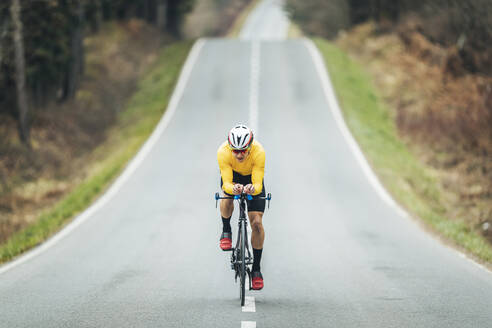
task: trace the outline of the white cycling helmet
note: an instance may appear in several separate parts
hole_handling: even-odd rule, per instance
[[[231,129],[228,135],[228,142],[231,149],[236,150],[244,150],[249,148],[252,144],[254,139],[252,130],[246,126],[241,124],[238,124]]]

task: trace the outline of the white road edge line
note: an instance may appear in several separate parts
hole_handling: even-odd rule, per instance
[[[255,298],[251,296],[245,296],[245,304],[242,308],[242,312],[256,312],[255,303]]]
[[[256,139],[258,134],[258,115],[259,117],[258,108],[259,85],[260,67],[260,42],[255,40],[256,41],[251,41],[251,57],[250,80],[250,88],[249,111],[249,126],[254,132]]]
[[[241,328],[256,328],[256,322],[252,321],[241,321]]]
[[[88,219],[110,201],[113,196],[118,192],[147,156],[167,127],[175,112],[184,92],[184,90],[201,49],[206,41],[200,38],[193,46],[182,69],[178,82],[173,93],[166,111],[153,132],[134,158],[130,162],[122,173],[106,192],[94,203],[77,217],[62,230],[40,245],[14,260],[0,267],[0,274],[4,273],[42,253],[60,241]]]
[[[354,138],[350,132],[345,122],[331,83],[323,58],[311,39],[305,39],[304,43],[310,53],[322,84],[322,86],[326,99],[338,126],[342,134],[348,143],[363,171],[374,188],[385,202],[392,207],[403,217],[410,218],[410,216],[391,196],[382,185],[378,178],[372,170]],[[465,254],[447,245],[442,244],[455,252],[461,257],[466,259],[488,273],[492,273],[491,271]]]
[[[325,96],[336,122],[342,134],[346,140],[367,178],[383,200],[390,206],[397,210],[400,215],[404,217],[408,217],[408,213],[401,208],[393,199],[384,188],[370,167],[366,159],[345,123],[329,77],[322,57],[318,50],[311,40],[305,40],[305,44],[311,55],[320,78]]]

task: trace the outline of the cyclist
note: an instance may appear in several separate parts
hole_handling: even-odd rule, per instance
[[[253,199],[247,201],[247,205],[248,215],[252,229],[251,242],[253,250],[252,288],[256,290],[262,289],[264,285],[263,277],[260,270],[260,263],[263,249],[264,237],[264,229],[262,223],[262,219],[265,208],[265,199],[255,199],[255,196],[264,197],[265,193],[264,180],[265,152],[261,144],[254,138],[252,130],[243,124],[238,124],[231,129],[228,135],[228,139],[219,147],[217,155],[221,176],[221,187],[225,195],[231,196],[244,193],[252,195]],[[220,238],[220,248],[225,251],[232,249],[232,237],[230,221],[234,208],[234,203],[232,199],[222,199],[220,203],[220,209],[223,225],[223,231]]]

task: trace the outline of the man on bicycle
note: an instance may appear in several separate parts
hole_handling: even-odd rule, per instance
[[[256,290],[262,289],[264,284],[262,275],[260,269],[260,264],[264,240],[264,231],[262,223],[262,218],[265,207],[265,199],[255,199],[255,196],[260,197],[265,197],[264,180],[265,152],[262,146],[258,141],[254,140],[253,132],[247,126],[240,124],[232,128],[228,135],[228,139],[219,147],[217,155],[221,176],[221,187],[225,195],[231,196],[243,193],[252,195],[253,199],[247,201],[248,215],[252,229],[251,243],[253,250],[252,288]],[[234,203],[232,199],[222,199],[220,203],[220,209],[223,225],[223,231],[220,238],[220,248],[225,251],[232,249],[232,235],[230,221],[234,208]]]

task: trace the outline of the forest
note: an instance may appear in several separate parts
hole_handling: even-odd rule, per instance
[[[30,127],[33,116],[33,109],[53,101],[63,102],[74,97],[84,71],[84,38],[87,34],[96,33],[105,21],[138,18],[156,26],[165,32],[179,39],[184,15],[192,9],[194,0],[17,0],[0,2],[0,114],[7,114],[15,118],[18,123],[19,136],[25,145],[30,148]]]
[[[436,143],[447,149],[461,150],[482,158],[484,174],[490,171],[492,147],[492,2],[487,0],[437,0],[433,1],[415,0],[334,0],[330,1],[312,0],[287,0],[287,7],[293,20],[301,26],[304,32],[314,36],[321,36],[333,39],[339,37],[359,24],[371,21],[375,26],[374,35],[394,34],[403,42],[408,53],[414,53],[423,62],[429,62],[430,66],[438,68],[440,72],[439,82],[442,86],[440,92],[435,94],[432,104],[428,104],[425,115],[415,115],[402,107],[397,113],[397,122],[401,131],[410,135],[414,139],[420,139],[427,144]],[[451,88],[452,82],[460,83],[463,93]]]
[[[487,0],[437,0],[433,1],[417,0],[334,0],[330,1],[310,0],[287,0],[287,6],[293,20],[299,23],[307,34],[334,38],[360,23],[370,21],[376,24],[377,34],[394,33],[402,39],[409,51],[423,41],[441,49],[441,55],[433,55],[429,49],[423,51],[422,57],[429,59],[443,70],[445,81],[466,76],[482,77],[482,81],[477,83],[477,99],[463,99],[463,110],[453,111],[453,115],[446,115],[439,109],[431,108],[424,121],[414,122],[409,117],[401,117],[400,123],[404,129],[419,130],[416,125],[424,125],[428,136],[441,142],[449,142],[483,154],[486,158],[492,154],[492,95],[490,82],[488,78],[492,77],[492,2]]]
[[[491,45],[492,31],[492,2],[487,0],[435,0],[431,1],[421,0],[340,0],[325,1],[319,0],[287,0],[288,9],[291,14],[292,19],[302,25],[303,30],[310,34],[333,38],[341,31],[363,22],[371,20],[377,23],[380,31],[395,29],[397,24],[412,21],[413,26],[431,41],[444,46],[456,45],[459,51],[459,55],[465,69],[470,72],[479,72],[483,74],[492,75],[492,49]]]
[[[132,97],[139,89],[139,83],[163,56],[169,60],[166,73],[159,78],[166,81],[166,90],[171,89],[187,50],[193,39],[203,36],[221,36],[228,32],[238,15],[251,1],[245,0],[10,0],[0,2],[0,244],[15,232],[30,225],[39,215],[75,189],[79,182],[94,174],[93,169],[99,163],[119,155],[117,149],[124,148],[131,139],[127,134],[126,139],[118,137],[143,124],[146,127],[133,136],[143,142],[153,127],[145,122],[159,118],[162,112],[146,112],[143,105],[130,127],[126,122],[128,107]],[[160,99],[159,110],[164,111],[166,103]]]

